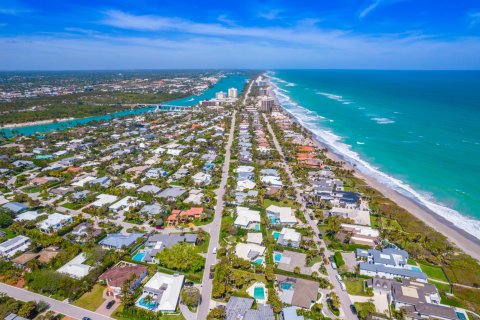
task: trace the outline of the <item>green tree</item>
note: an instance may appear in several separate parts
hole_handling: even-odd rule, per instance
[[[181,292],[181,298],[183,303],[189,307],[197,307],[200,302],[201,296],[199,289],[194,287],[184,287]]]
[[[18,315],[25,318],[32,318],[35,314],[36,309],[36,305],[34,301],[29,301],[25,303],[24,303],[18,312]]]
[[[221,320],[225,319],[225,314],[224,309],[220,307],[215,307],[217,308],[212,309],[207,316],[207,320]]]
[[[13,222],[13,221],[12,217],[8,214],[4,212],[0,212],[0,227],[5,228],[10,226]]]

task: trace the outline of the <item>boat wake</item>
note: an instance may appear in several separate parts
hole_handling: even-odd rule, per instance
[[[281,79],[274,77],[267,73],[274,92],[283,108],[289,113],[302,125],[313,133],[319,141],[323,143],[329,147],[331,151],[340,156],[364,174],[368,175],[389,188],[394,190],[436,213],[462,230],[480,239],[480,221],[467,217],[435,200],[433,196],[425,192],[419,192],[407,183],[386,173],[381,171],[376,167],[361,158],[358,153],[352,150],[350,145],[343,142],[341,137],[337,135],[330,130],[321,127],[322,120],[333,122],[333,120],[327,119],[300,105],[291,99],[288,95],[288,91],[279,87],[279,85],[289,83]],[[373,120],[380,124],[390,124],[395,122],[393,120],[385,118],[377,118]],[[334,100],[344,99],[341,96],[323,93],[327,97]],[[363,142],[357,142],[360,146]]]

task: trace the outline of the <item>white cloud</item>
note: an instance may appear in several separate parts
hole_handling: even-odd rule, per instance
[[[469,26],[472,27],[477,26],[475,25],[480,24],[480,11],[476,11],[478,12],[473,12],[469,13],[468,17],[469,19]]]
[[[375,0],[375,1],[363,10],[360,12],[359,16],[360,18],[364,18],[366,16],[380,5],[381,1],[382,0]]]

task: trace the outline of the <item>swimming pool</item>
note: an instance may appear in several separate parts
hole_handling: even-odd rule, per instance
[[[421,269],[418,267],[414,266],[410,266],[410,269],[414,271],[421,272]]]
[[[131,258],[135,261],[143,261],[144,258],[146,253],[142,251],[139,251]]]
[[[263,287],[255,287],[254,290],[254,298],[258,300],[264,300],[265,298],[265,291]]]
[[[273,232],[273,236],[275,240],[278,240],[280,233],[281,232]]]
[[[456,311],[457,318],[461,320],[465,320],[467,319],[464,314],[465,313],[457,312]]]
[[[281,261],[282,257],[282,253],[276,252],[274,254],[274,259],[276,263],[277,261],[277,263]]]
[[[256,232],[257,231],[261,231],[261,228],[259,224],[258,223],[255,227]]]
[[[152,310],[154,310],[156,306],[156,302],[154,301],[149,302],[145,302],[145,298],[142,298],[138,300],[138,305],[149,309]]]
[[[270,217],[270,223],[273,224],[277,224],[278,222],[277,218],[275,217]]]
[[[261,258],[257,259],[253,262],[257,265],[259,265],[263,264],[263,259]]]
[[[284,290],[290,290],[292,288],[293,284],[289,282],[283,282],[280,284],[280,288]]]

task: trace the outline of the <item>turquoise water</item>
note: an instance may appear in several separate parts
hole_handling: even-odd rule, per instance
[[[333,151],[365,173],[374,177],[384,184],[424,205],[455,224],[460,228],[480,238],[480,164],[480,71],[358,71],[336,70],[283,70],[270,73],[281,104]]]
[[[280,253],[274,253],[274,261],[278,263],[279,262],[280,262],[282,258],[282,254]]]
[[[131,115],[142,114],[154,110],[154,107],[149,107],[145,108],[139,108],[112,113],[103,115],[76,119],[72,120],[53,123],[29,126],[11,129],[0,129],[0,132],[4,132],[7,137],[20,134],[28,136],[33,134],[53,131],[58,130],[63,130],[94,121],[108,121],[112,119]],[[247,78],[245,75],[233,74],[220,79],[212,88],[205,90],[202,94],[164,102],[164,104],[179,106],[193,106],[203,100],[214,98],[216,91],[227,91],[229,87],[236,87],[239,93],[242,90]]]
[[[146,254],[145,252],[138,251],[140,252],[138,252],[131,258],[135,261],[143,261],[144,258]]]
[[[253,262],[257,265],[259,265],[263,264],[263,259],[261,258],[257,259]]]
[[[281,232],[273,232],[273,236],[276,241],[279,237],[280,233]]]
[[[415,266],[411,266],[410,269],[414,271],[421,272],[421,269],[420,268]]]
[[[263,287],[255,287],[254,290],[254,298],[260,300],[264,300],[265,298],[265,291]]]
[[[290,290],[292,288],[293,284],[288,282],[284,282],[280,284],[280,288],[284,290]]]
[[[146,302],[145,302],[144,298],[141,298],[138,302],[139,305],[143,307],[147,308],[151,310],[154,310],[156,307],[156,302],[153,301],[148,303]]]

